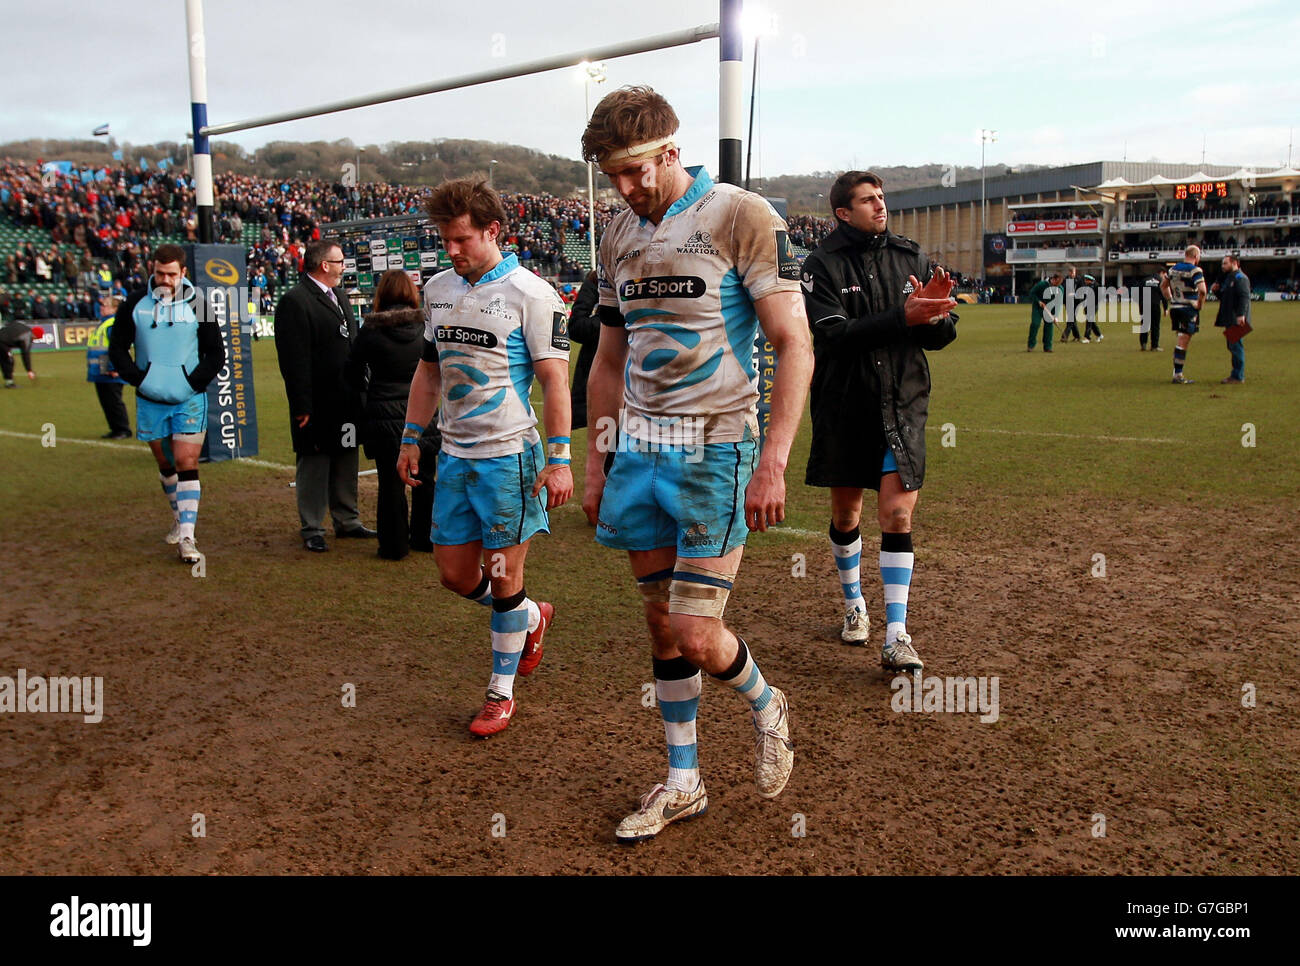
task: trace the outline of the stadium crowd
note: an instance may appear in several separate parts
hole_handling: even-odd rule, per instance
[[[89,178],[44,175],[40,163],[0,159],[0,222],[25,231],[0,264],[0,318],[97,318],[102,297],[124,294],[141,284],[154,247],[159,243],[196,241],[198,228],[191,179],[181,170],[137,169],[123,164],[101,169]],[[263,290],[263,311],[299,276],[305,244],[319,237],[324,223],[418,215],[428,187],[364,183],[354,189],[322,179],[279,180],[226,172],[215,176],[215,240],[247,246],[249,282]],[[562,283],[579,283],[584,275],[587,200],[530,193],[502,193],[510,221],[503,233],[504,247],[515,251],[526,268]],[[805,249],[815,249],[834,227],[830,218],[791,214],[787,220],[791,242]],[[1300,231],[1270,242],[1259,234],[1239,238],[1210,230],[1198,244],[1248,248],[1300,243]],[[1161,247],[1169,239],[1154,235],[1115,239],[1111,248],[1122,251]],[[1165,206],[1132,211],[1131,218],[1178,217],[1190,208]],[[596,209],[597,237],[621,206],[598,201]],[[1261,214],[1288,214],[1290,204],[1266,196],[1255,210]],[[958,291],[974,290],[989,300],[998,297],[978,280],[958,277]],[[1063,212],[1059,217],[1085,216],[1092,211]]]
[[[0,309],[8,317],[80,318],[83,302],[94,304],[98,293],[123,292],[140,285],[154,246],[163,241],[196,241],[198,228],[191,180],[182,172],[121,166],[106,168],[84,183],[79,177],[42,176],[42,164],[5,159],[0,165],[0,209],[11,227],[48,232],[48,242],[33,243],[31,231],[0,267]],[[215,177],[215,241],[247,245],[249,278],[271,299],[299,274],[305,243],[320,237],[321,225],[338,221],[419,215],[427,187],[366,183],[353,190],[335,182],[313,179],[277,180],[223,172]],[[585,250],[586,200],[527,193],[505,193],[502,198],[511,217],[503,235],[506,247],[516,251],[526,267],[562,282],[580,282],[587,269],[566,247]],[[600,201],[595,212],[598,234],[620,208]]]

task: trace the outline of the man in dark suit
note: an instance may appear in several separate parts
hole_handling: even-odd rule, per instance
[[[332,515],[336,537],[374,538],[376,532],[363,526],[357,513],[357,426],[359,410],[357,395],[346,387],[343,377],[344,367],[358,330],[343,289],[338,288],[343,272],[343,249],[334,240],[324,239],[307,244],[301,279],[282,296],[275,313],[275,331],[279,364],[288,397],[293,445],[297,456],[296,491],[304,548],[317,553],[329,550],[323,535],[326,510]]]

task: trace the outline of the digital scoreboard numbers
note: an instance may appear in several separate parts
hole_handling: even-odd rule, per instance
[[[1183,183],[1175,185],[1174,196],[1176,200],[1185,200],[1189,198],[1204,200],[1209,197],[1228,198],[1228,185],[1226,181],[1203,181],[1205,182]]]

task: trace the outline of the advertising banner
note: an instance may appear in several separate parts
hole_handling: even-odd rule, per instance
[[[202,458],[212,462],[257,455],[258,439],[251,347],[251,319],[248,315],[249,291],[244,247],[236,245],[189,244],[185,246],[191,278],[197,290],[200,304],[196,309],[215,319],[221,332],[226,354],[225,364],[208,387],[208,428]]]

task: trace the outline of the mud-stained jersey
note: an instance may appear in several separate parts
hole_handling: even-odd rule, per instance
[[[799,266],[784,222],[764,198],[731,185],[714,183],[703,167],[687,168],[694,180],[685,195],[670,207],[658,226],[627,209],[614,218],[602,237],[599,264],[600,305],[617,309],[627,330],[629,349],[624,382],[624,430],[635,438],[673,443],[734,443],[757,433],[757,374],[753,349],[759,326],[753,302],[782,291],[799,298]]]
[[[441,375],[441,393],[438,418],[445,453],[464,458],[484,458],[518,454],[539,441],[537,420],[529,400],[536,360],[569,358],[566,310],[553,286],[521,267],[513,252],[472,286],[450,269],[434,276],[424,285],[425,360],[438,362]]]

